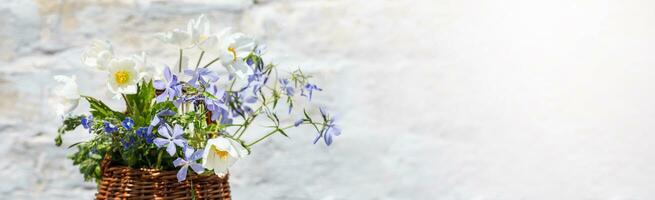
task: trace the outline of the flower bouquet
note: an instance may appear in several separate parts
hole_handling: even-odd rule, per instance
[[[238,160],[251,153],[253,146],[274,135],[288,136],[287,129],[305,125],[313,127],[318,133],[314,143],[322,139],[329,146],[334,136],[340,135],[340,130],[335,124],[335,119],[321,107],[319,116],[312,117],[305,109],[294,108],[294,101],[304,97],[310,102],[314,92],[323,90],[308,81],[310,77],[298,69],[291,72],[279,72],[275,65],[265,63],[262,57],[264,48],[249,36],[226,29],[219,33],[212,33],[209,22],[204,15],[188,22],[187,28],[156,34],[157,39],[174,46],[180,52],[172,68],[163,64],[159,67],[147,62],[145,54],[129,57],[120,57],[115,55],[112,45],[108,41],[97,40],[82,54],[82,62],[95,70],[108,74],[107,85],[109,90],[125,103],[125,110],[115,110],[96,98],[80,95],[75,76],[54,76],[55,80],[61,83],[55,90],[57,114],[63,118],[63,124],[59,129],[55,144],[62,145],[62,135],[81,126],[91,135],[89,140],[72,144],[69,148],[78,148],[70,157],[87,181],[96,181],[99,185],[96,199],[230,199],[228,179],[228,168]],[[246,141],[247,129],[255,124],[263,125],[270,130]],[[77,107],[80,98],[89,102],[90,114],[76,115],[70,113]],[[295,110],[302,115],[292,123],[284,124],[280,115],[291,115]],[[198,57],[196,62],[188,62],[188,56]]]

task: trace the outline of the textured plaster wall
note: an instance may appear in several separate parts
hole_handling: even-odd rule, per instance
[[[343,133],[331,148],[311,144],[314,134],[308,129],[292,131],[292,140],[277,137],[257,148],[254,154],[235,165],[231,181],[234,199],[381,199],[655,199],[655,133],[655,56],[655,4],[649,1],[587,1],[581,0],[529,1],[423,0],[407,1],[375,0],[263,0],[256,4],[246,1],[185,0],[181,1],[112,0],[92,1],[51,0],[1,0],[0,6],[0,178],[0,199],[91,199],[95,189],[93,183],[84,183],[76,168],[65,157],[71,151],[52,145],[58,121],[48,109],[47,101],[55,74],[75,74],[80,78],[82,93],[104,98],[117,108],[121,107],[104,88],[105,75],[81,69],[80,55],[82,48],[95,38],[112,40],[119,55],[128,55],[145,50],[163,63],[174,63],[176,51],[161,45],[149,34],[185,25],[186,20],[207,13],[217,27],[232,26],[267,43],[271,60],[290,69],[302,65],[326,90],[314,100],[341,114]],[[88,137],[80,131],[65,138],[68,144]],[[77,112],[86,112],[86,103]]]

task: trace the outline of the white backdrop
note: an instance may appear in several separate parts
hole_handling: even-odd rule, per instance
[[[96,1],[2,0],[0,6],[0,120],[0,199],[91,199],[95,189],[93,183],[84,183],[76,168],[64,157],[71,152],[53,145],[57,122],[46,104],[53,83],[50,77],[55,74],[76,74],[81,80],[83,93],[110,99],[110,94],[96,88],[104,88],[104,75],[83,69],[79,58],[82,48],[95,38],[112,40],[118,54],[127,55],[145,50],[166,63],[175,61],[177,52],[161,45],[148,34],[186,25],[186,20],[207,13],[217,27],[233,26],[238,30],[252,34],[268,45],[268,54],[273,61],[289,68],[301,66],[308,70],[325,90],[314,100],[341,114],[343,133],[330,148],[311,144],[314,134],[308,129],[292,131],[290,140],[279,136],[256,149],[253,155],[234,165],[231,182],[235,199],[538,199],[655,199],[655,154],[653,150],[655,121],[655,25],[655,3],[648,1],[597,1],[575,0],[534,1],[419,0],[411,1],[372,0],[331,0],[261,1],[257,5],[238,0],[226,1],[194,0],[174,1],[114,0]],[[68,144],[86,137],[82,131],[67,137]],[[77,112],[86,111],[84,103]],[[118,108],[121,102],[111,102]]]

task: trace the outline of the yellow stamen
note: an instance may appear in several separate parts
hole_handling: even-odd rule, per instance
[[[237,60],[237,56],[236,51],[233,47],[228,47],[228,51],[232,53],[233,57],[233,61],[236,61]]]
[[[228,152],[226,151],[220,150],[218,149],[214,146],[212,146],[211,149],[215,154],[217,156],[222,160],[227,160],[228,156]]]
[[[204,34],[200,35],[198,40],[199,42],[203,42],[209,38],[209,36]]]
[[[114,77],[116,82],[121,85],[124,84],[126,84],[130,77],[130,74],[126,71],[118,71],[114,73]]]

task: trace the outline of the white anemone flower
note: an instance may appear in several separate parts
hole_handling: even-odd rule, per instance
[[[76,77],[74,76],[69,77],[61,75],[58,75],[53,78],[61,84],[54,88],[54,101],[53,101],[55,109],[57,116],[61,117],[65,116],[69,114],[78,106],[80,97],[79,88],[76,82]]]
[[[129,58],[125,58],[121,59],[114,59],[110,62],[109,67],[109,73],[108,86],[110,91],[118,96],[121,94],[135,94],[137,91],[137,85],[141,78],[139,73],[136,67],[136,63],[133,59]]]
[[[237,160],[245,156],[247,153],[246,149],[237,142],[233,140],[222,137],[218,137],[213,139],[208,140],[203,153],[203,159],[202,164],[204,168],[211,170],[213,169],[216,175],[223,176],[227,174],[228,168],[232,166]]]
[[[156,37],[157,38],[165,43],[177,46],[179,49],[183,49],[191,47],[193,44],[193,42],[191,34],[188,30],[174,29],[174,30],[167,32],[159,33],[155,35]]]
[[[210,22],[205,15],[201,15],[195,20],[190,20],[187,29],[191,36],[193,44],[196,44],[199,49],[203,51],[210,51],[216,49],[218,42],[218,36],[217,36],[211,32]]]
[[[239,78],[244,78],[251,70],[244,59],[246,57],[250,54],[255,47],[255,42],[253,38],[249,37],[242,33],[234,33],[226,36],[220,45],[219,51],[220,51],[219,57],[221,62],[227,69],[231,74],[236,74]]]
[[[147,62],[147,54],[144,52],[142,52],[141,55],[133,55],[133,58],[136,64],[136,68],[139,74],[142,78],[144,80],[149,81],[154,79],[157,80],[161,79],[161,71],[158,71],[154,66]]]
[[[82,57],[82,62],[89,67],[101,70],[105,70],[110,61],[113,57],[114,54],[112,44],[105,40],[94,40],[92,44],[83,52]]]

